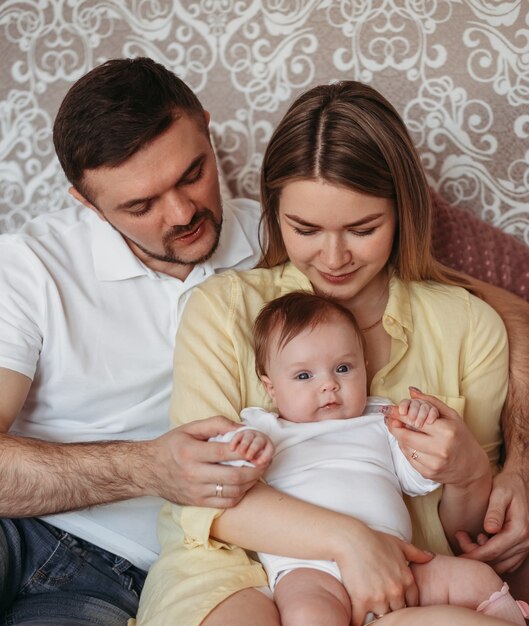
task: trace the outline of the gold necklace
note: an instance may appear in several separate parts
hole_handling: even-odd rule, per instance
[[[376,321],[372,324],[365,328],[360,329],[363,334],[371,330],[381,324],[383,318],[384,312],[383,315]],[[377,308],[382,298],[386,293],[388,288],[390,279],[390,275],[388,275],[386,284],[375,304],[374,308]]]
[[[377,326],[382,322],[383,318],[382,316],[381,318],[371,325],[365,328],[362,328],[361,331],[362,332],[364,333],[369,331]]]

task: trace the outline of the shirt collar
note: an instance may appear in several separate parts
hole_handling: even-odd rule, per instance
[[[393,275],[390,280],[389,287],[389,296],[387,305],[384,313],[384,317],[388,316],[401,325],[409,330],[413,330],[413,320],[411,308],[410,288],[408,283],[405,282]],[[296,290],[301,290],[313,292],[313,288],[308,278],[294,266],[291,262],[287,262],[284,266],[281,278],[281,293],[284,294]]]
[[[252,241],[256,242],[257,232],[250,233],[251,240],[233,210],[229,200],[223,202],[223,223],[218,247],[213,256],[204,263],[199,265],[204,267],[206,275],[234,268],[244,260],[256,254],[255,243],[252,246]],[[253,231],[255,227],[251,221]]]
[[[286,262],[283,267],[281,277],[281,293],[282,295],[293,291],[300,290],[313,293],[313,287],[309,279],[290,262]]]
[[[101,219],[91,212],[88,218],[90,226],[91,244],[95,272],[99,281],[119,281],[146,275],[170,279],[170,276],[154,272],[140,261],[126,243],[122,236],[107,222]],[[228,201],[223,204],[223,224],[218,247],[213,256],[205,262],[196,265],[184,282],[190,279],[194,282],[197,276],[208,276],[218,271],[234,267],[248,257],[254,255],[254,249],[249,238],[240,222],[235,215]]]
[[[389,296],[384,315],[390,317],[406,329],[413,330],[413,317],[411,311],[411,302],[409,284],[401,280],[395,276],[392,276],[389,282]],[[291,263],[287,262],[283,267],[283,271],[281,277],[281,294],[289,293],[292,291],[300,290],[314,292],[311,281]]]
[[[389,297],[385,312],[383,317],[389,316],[403,327],[413,331],[413,320],[411,308],[410,289],[410,285],[394,275],[390,278],[389,289]]]
[[[132,252],[121,235],[108,223],[91,212],[89,216],[92,255],[96,277],[101,281],[117,281],[147,275],[150,271]]]

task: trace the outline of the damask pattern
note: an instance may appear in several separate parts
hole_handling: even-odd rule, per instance
[[[0,231],[13,231],[32,216],[69,205],[68,187],[55,156],[51,139],[51,128],[58,105],[71,84],[93,66],[113,57],[147,55],[170,67],[192,87],[212,114],[212,126],[220,156],[220,164],[233,194],[258,197],[259,170],[264,150],[273,128],[292,99],[302,90],[321,82],[350,78],[370,83],[388,97],[404,117],[423,160],[431,186],[451,202],[468,209],[529,244],[529,3],[525,0],[165,0],[4,0],[0,2],[0,38],[3,60],[0,70]]]

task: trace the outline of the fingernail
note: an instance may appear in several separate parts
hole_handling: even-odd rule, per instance
[[[409,390],[412,391],[414,391],[418,393],[422,393],[420,389],[414,386],[409,386]]]
[[[436,554],[428,550],[423,550],[424,553],[432,557],[435,557],[436,555]]]

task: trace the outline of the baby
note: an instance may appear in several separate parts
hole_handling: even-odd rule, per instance
[[[355,517],[377,530],[393,534],[407,541],[411,541],[411,522],[401,492],[414,496],[426,494],[440,486],[419,473],[403,454],[384,422],[390,403],[382,398],[368,397],[363,337],[353,315],[341,305],[325,297],[296,291],[275,300],[264,307],[255,323],[256,371],[279,413],[271,413],[254,406],[240,412],[244,427],[220,439],[231,441],[231,448],[240,453],[242,462],[260,464],[275,456],[265,475],[268,484],[300,499]],[[334,562],[303,560],[259,553],[284,626],[300,626],[317,623],[348,626],[351,621],[351,601],[341,582],[340,570]],[[507,587],[489,566],[480,562],[439,555],[427,564],[410,564],[420,593],[420,605],[457,604],[518,624],[524,624],[525,607],[513,600]],[[441,402],[411,399],[398,404],[402,420],[418,429],[454,412]],[[382,615],[369,614],[365,620],[369,621]],[[315,612],[321,614],[321,621],[315,620]]]

